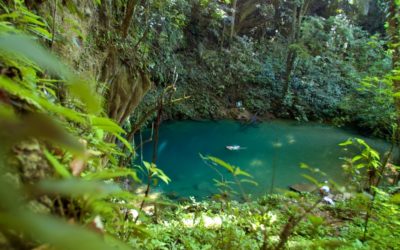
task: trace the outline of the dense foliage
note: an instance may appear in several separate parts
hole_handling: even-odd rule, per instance
[[[57,1],[0,0],[0,248],[11,249],[305,249],[399,249],[400,219],[399,172],[395,152],[398,147],[399,83],[399,1],[239,1],[177,0],[173,1],[97,0],[77,1],[73,0]],[[380,154],[361,139],[349,139],[340,146],[354,149],[357,155],[344,155],[343,171],[349,176],[345,186],[329,181],[336,204],[330,206],[319,194],[287,192],[252,199],[241,188],[242,183],[257,185],[250,173],[213,156],[199,156],[221,175],[221,180],[215,180],[216,186],[212,199],[199,202],[193,199],[172,200],[152,190],[160,182],[170,183],[170,179],[157,164],[158,129],[162,120],[168,118],[229,118],[237,114],[234,110],[236,101],[243,101],[244,109],[263,118],[282,117],[295,119],[332,121],[339,125],[351,123],[386,136],[392,145],[388,153]],[[155,151],[152,162],[141,162],[135,151],[143,145],[132,145],[132,137],[149,121],[153,121]],[[326,184],[321,182],[321,172],[302,163],[311,174],[304,176],[318,188]],[[385,31],[384,24],[387,12],[388,16]]]
[[[385,48],[384,34],[382,29],[367,30],[372,26],[357,26],[365,19],[362,13],[357,12],[357,6],[336,3],[337,9],[329,9],[324,2],[326,12],[321,13],[315,10],[320,3],[311,1],[299,24],[293,27],[295,21],[292,17],[294,7],[304,5],[308,1],[289,4],[280,3],[276,7],[273,1],[264,3],[256,1],[247,5],[239,0],[238,9],[240,20],[235,27],[235,34],[232,38],[228,28],[232,23],[229,3],[206,1],[199,3],[195,1],[175,1],[169,14],[178,13],[185,25],[169,27],[170,23],[166,23],[162,32],[169,38],[169,42],[163,44],[163,54],[158,53],[154,64],[155,74],[154,81],[161,86],[172,79],[162,79],[166,75],[171,75],[173,70],[179,77],[177,82],[178,93],[190,95],[191,99],[173,106],[167,110],[167,117],[200,119],[205,118],[224,118],[231,117],[230,109],[239,101],[243,101],[244,107],[253,113],[267,117],[294,118],[300,120],[334,120],[340,124],[355,124],[379,132],[388,120],[392,121],[393,113],[389,101],[384,113],[379,110],[370,110],[362,112],[370,107],[381,107],[382,100],[374,99],[377,105],[361,106],[369,96],[360,93],[361,81],[367,77],[381,77],[391,70],[391,55]],[[381,2],[371,5],[368,13],[382,13],[388,7]],[[277,14],[283,19],[282,23],[275,19],[270,18]],[[296,57],[290,62],[288,58],[291,51]],[[376,17],[375,21],[383,24],[382,19]],[[151,96],[142,105],[152,102]],[[357,96],[358,103],[353,103],[353,96]]]

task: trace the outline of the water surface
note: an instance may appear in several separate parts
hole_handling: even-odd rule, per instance
[[[215,156],[243,169],[253,175],[259,186],[255,187],[249,184],[244,184],[245,191],[254,196],[258,196],[271,192],[271,182],[273,169],[275,165],[275,173],[274,190],[285,189],[290,185],[298,183],[308,183],[301,174],[310,172],[299,167],[300,163],[305,163],[314,168],[318,168],[336,181],[343,181],[343,174],[341,168],[343,162],[342,157],[350,153],[343,150],[338,144],[351,137],[356,137],[364,139],[372,146],[381,151],[388,149],[388,144],[378,139],[366,138],[353,131],[315,123],[301,123],[290,121],[274,121],[261,123],[256,126],[244,126],[234,121],[209,121],[205,122],[188,121],[168,122],[162,124],[159,135],[158,158],[157,164],[173,181],[168,185],[160,183],[159,188],[166,192],[172,192],[184,197],[193,196],[199,199],[203,199],[217,192],[212,178],[220,179],[219,175],[211,167],[204,163],[199,154]],[[153,145],[149,143],[143,147],[143,159],[151,162]],[[246,148],[239,151],[228,151],[224,146],[236,144]],[[143,133],[143,141],[149,136],[149,130]],[[228,173],[223,168],[219,169],[228,177]]]

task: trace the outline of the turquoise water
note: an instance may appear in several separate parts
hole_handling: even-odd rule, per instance
[[[343,174],[341,170],[342,157],[350,153],[337,145],[350,137],[356,137],[364,139],[372,146],[381,151],[387,149],[389,145],[382,140],[366,138],[353,131],[314,123],[301,123],[290,121],[279,121],[265,122],[252,126],[244,126],[234,121],[205,122],[187,121],[163,123],[160,130],[157,165],[173,180],[168,186],[160,182],[158,188],[167,193],[173,192],[183,197],[193,196],[199,199],[203,199],[217,192],[212,179],[220,179],[218,174],[200,158],[199,154],[214,156],[241,168],[253,175],[259,186],[255,187],[249,184],[243,184],[245,191],[254,196],[259,196],[270,192],[273,167],[275,165],[275,172],[274,191],[285,189],[290,185],[298,183],[308,183],[301,174],[310,172],[299,167],[300,163],[305,163],[328,174],[330,178],[339,182],[343,181]],[[152,143],[147,143],[143,148],[143,159],[151,162],[152,154]],[[239,151],[228,151],[224,146],[236,144],[246,148]],[[149,130],[143,133],[143,140],[149,137]],[[229,178],[228,173],[223,168],[219,169]]]

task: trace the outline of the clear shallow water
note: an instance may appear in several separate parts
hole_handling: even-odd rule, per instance
[[[382,140],[366,138],[352,131],[314,123],[301,123],[289,121],[279,121],[265,122],[252,126],[244,126],[234,121],[205,122],[187,121],[163,123],[160,128],[157,165],[171,178],[172,182],[168,186],[160,182],[159,188],[166,193],[173,192],[184,197],[193,196],[199,199],[203,199],[217,192],[212,179],[220,179],[219,175],[200,158],[199,154],[215,156],[252,174],[260,186],[255,187],[249,184],[243,184],[245,191],[256,197],[270,192],[273,165],[275,164],[276,174],[274,185],[275,191],[293,184],[307,182],[301,174],[310,172],[299,167],[302,162],[326,172],[331,178],[339,182],[343,180],[343,174],[340,168],[343,162],[340,158],[350,153],[343,150],[338,144],[351,137],[356,137],[364,139],[377,150],[383,151],[390,146]],[[152,157],[152,143],[148,143],[143,148],[143,159],[150,162]],[[228,151],[225,146],[235,144],[247,148],[239,151]],[[149,130],[143,133],[143,140],[148,139]],[[226,173],[226,177],[230,176],[224,169],[220,168],[221,172]]]

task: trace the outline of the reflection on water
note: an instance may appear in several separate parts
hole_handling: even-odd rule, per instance
[[[296,141],[293,135],[290,134],[286,136],[287,142],[289,144],[294,144]]]
[[[262,166],[263,165],[263,161],[258,159],[253,159],[250,164],[250,166]]]
[[[260,185],[256,187],[244,184],[245,191],[255,196],[262,195],[270,191],[273,171],[276,177],[273,184],[275,188],[285,188],[289,185],[303,182],[307,182],[300,174],[309,172],[299,168],[299,164],[303,162],[314,168],[318,168],[326,173],[337,182],[343,179],[341,168],[342,162],[340,158],[350,154],[337,145],[350,137],[359,137],[364,139],[378,150],[382,151],[388,148],[388,144],[381,140],[364,138],[351,131],[314,123],[300,123],[288,121],[278,121],[261,123],[256,126],[244,126],[234,121],[206,122],[184,121],[165,123],[160,127],[159,155],[157,164],[172,180],[171,184],[167,185],[160,183],[160,187],[166,192],[173,192],[185,197],[194,196],[199,199],[205,198],[217,192],[212,179],[221,179],[216,171],[204,163],[199,154],[215,156],[252,174]],[[152,143],[147,143],[144,148],[144,160],[151,161]],[[245,149],[237,151],[226,150],[226,145],[239,145]],[[223,169],[219,169],[222,173],[226,173]]]

